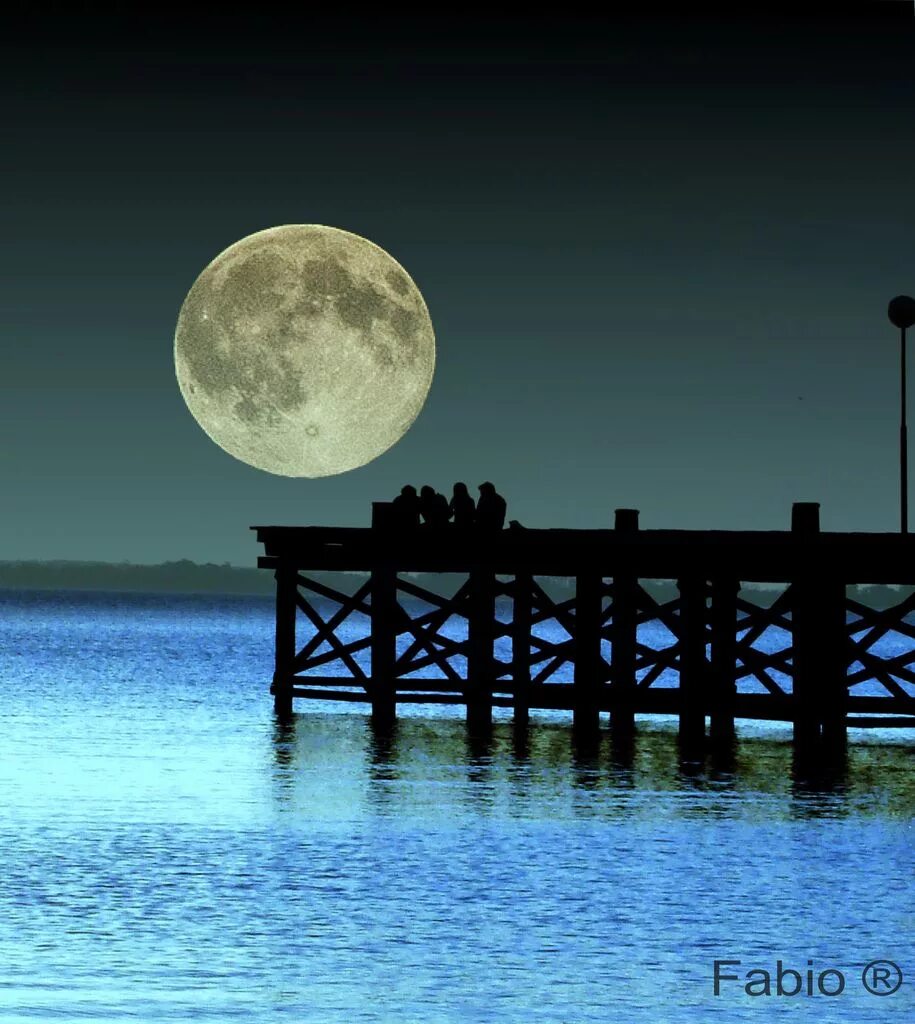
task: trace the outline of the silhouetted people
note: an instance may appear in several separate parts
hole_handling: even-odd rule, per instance
[[[488,481],[479,485],[480,497],[477,504],[476,517],[477,525],[482,529],[489,531],[501,530],[504,524],[507,506],[505,500],[495,489],[494,485]]]
[[[453,488],[453,495],[449,505],[449,512],[455,526],[462,528],[469,528],[474,524],[476,507],[473,499],[469,492],[466,484],[462,482],[456,482]]]
[[[398,496],[392,502],[394,518],[398,526],[406,528],[417,528],[420,523],[420,499],[414,486],[410,485],[405,485]]]
[[[449,518],[449,504],[445,496],[437,492],[430,485],[426,485],[421,488],[419,502],[420,513],[425,524],[434,527],[447,526]]]

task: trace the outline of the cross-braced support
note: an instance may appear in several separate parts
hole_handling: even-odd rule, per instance
[[[573,531],[507,531],[499,538],[466,532],[420,530],[406,538],[380,523],[372,531],[262,529],[269,554],[260,562],[276,575],[276,653],[272,689],[278,714],[288,715],[297,696],[369,702],[378,722],[392,722],[399,702],[462,704],[473,729],[486,730],[494,707],[513,708],[516,725],[526,726],[532,709],[570,709],[578,732],[595,733],[602,712],[609,712],[613,730],[630,733],[637,714],[677,714],[685,749],[702,749],[708,719],[713,740],[731,738],[739,717],[792,722],[798,744],[842,743],[849,725],[915,725],[915,628],[905,618],[915,611],[915,595],[903,596],[894,607],[877,610],[845,596],[846,582],[865,573],[887,580],[900,564],[915,566],[915,541],[876,537],[866,542],[819,533],[815,506],[797,506],[791,534],[694,536],[668,531],[640,532],[630,509],[617,518],[617,529],[587,536],[583,547]],[[740,586],[753,578],[787,584],[773,601]],[[676,580],[676,586],[653,588],[649,580]],[[440,573],[447,573],[451,588],[439,586]],[[331,583],[327,571],[349,574]],[[547,580],[564,576],[566,590]]]

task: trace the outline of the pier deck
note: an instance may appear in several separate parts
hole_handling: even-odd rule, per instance
[[[276,659],[272,688],[278,712],[289,712],[295,697],[368,702],[376,719],[393,719],[398,703],[463,704],[472,725],[487,725],[494,707],[511,707],[522,724],[535,708],[571,710],[576,727],[595,730],[604,711],[615,728],[630,729],[639,714],[677,714],[683,740],[701,743],[708,724],[714,737],[732,736],[735,718],[793,722],[795,740],[843,739],[848,726],[915,727],[915,628],[905,620],[915,609],[915,594],[879,611],[848,597],[846,587],[859,584],[915,585],[915,538],[907,534],[821,533],[817,505],[796,504],[789,532],[639,530],[635,510],[618,510],[614,530],[507,529],[492,535],[449,527],[403,531],[392,524],[389,504],[375,503],[372,528],[252,526],[265,549],[257,565],[274,571],[277,580]],[[782,584],[786,587],[769,606],[746,599],[746,583]],[[569,599],[552,598],[543,587],[543,576],[575,579]],[[643,643],[638,628],[660,622],[671,641],[660,649]],[[675,599],[658,601],[643,584],[652,580],[676,580]],[[314,578],[321,572],[354,573],[348,591]],[[784,639],[779,650],[761,650],[759,640],[770,628]],[[429,582],[447,575],[457,589],[445,596]],[[892,657],[879,653],[888,636],[898,641]],[[550,636],[535,627],[551,624]],[[363,621],[361,634],[350,617]]]

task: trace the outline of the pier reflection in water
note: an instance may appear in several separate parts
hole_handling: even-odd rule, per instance
[[[315,808],[316,790],[327,791],[337,758],[327,756],[334,747],[353,772],[357,741],[363,745],[360,787],[367,806],[407,818],[454,814],[457,806],[506,818],[570,818],[582,813],[604,817],[652,816],[765,817],[784,819],[824,816],[841,817],[879,813],[905,819],[915,815],[915,778],[908,765],[913,749],[904,742],[873,741],[799,752],[782,729],[760,730],[762,735],[710,745],[700,761],[693,752],[685,759],[674,723],[645,724],[637,733],[577,733],[561,720],[517,729],[510,721],[497,722],[489,732],[471,731],[460,717],[406,715],[392,723],[376,724],[367,716],[313,712],[275,717],[275,777],[288,810]]]

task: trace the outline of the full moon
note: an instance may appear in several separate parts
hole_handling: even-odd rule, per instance
[[[342,473],[370,462],[393,446],[410,427],[424,404],[434,372],[435,340],[428,309],[414,281],[392,256],[367,239],[340,229],[319,225],[283,225],[248,235],[224,250],[198,276],[181,307],[175,338],[175,362],[179,389],[192,415],[210,438],[233,457],[264,471],[290,477],[318,477]]]

